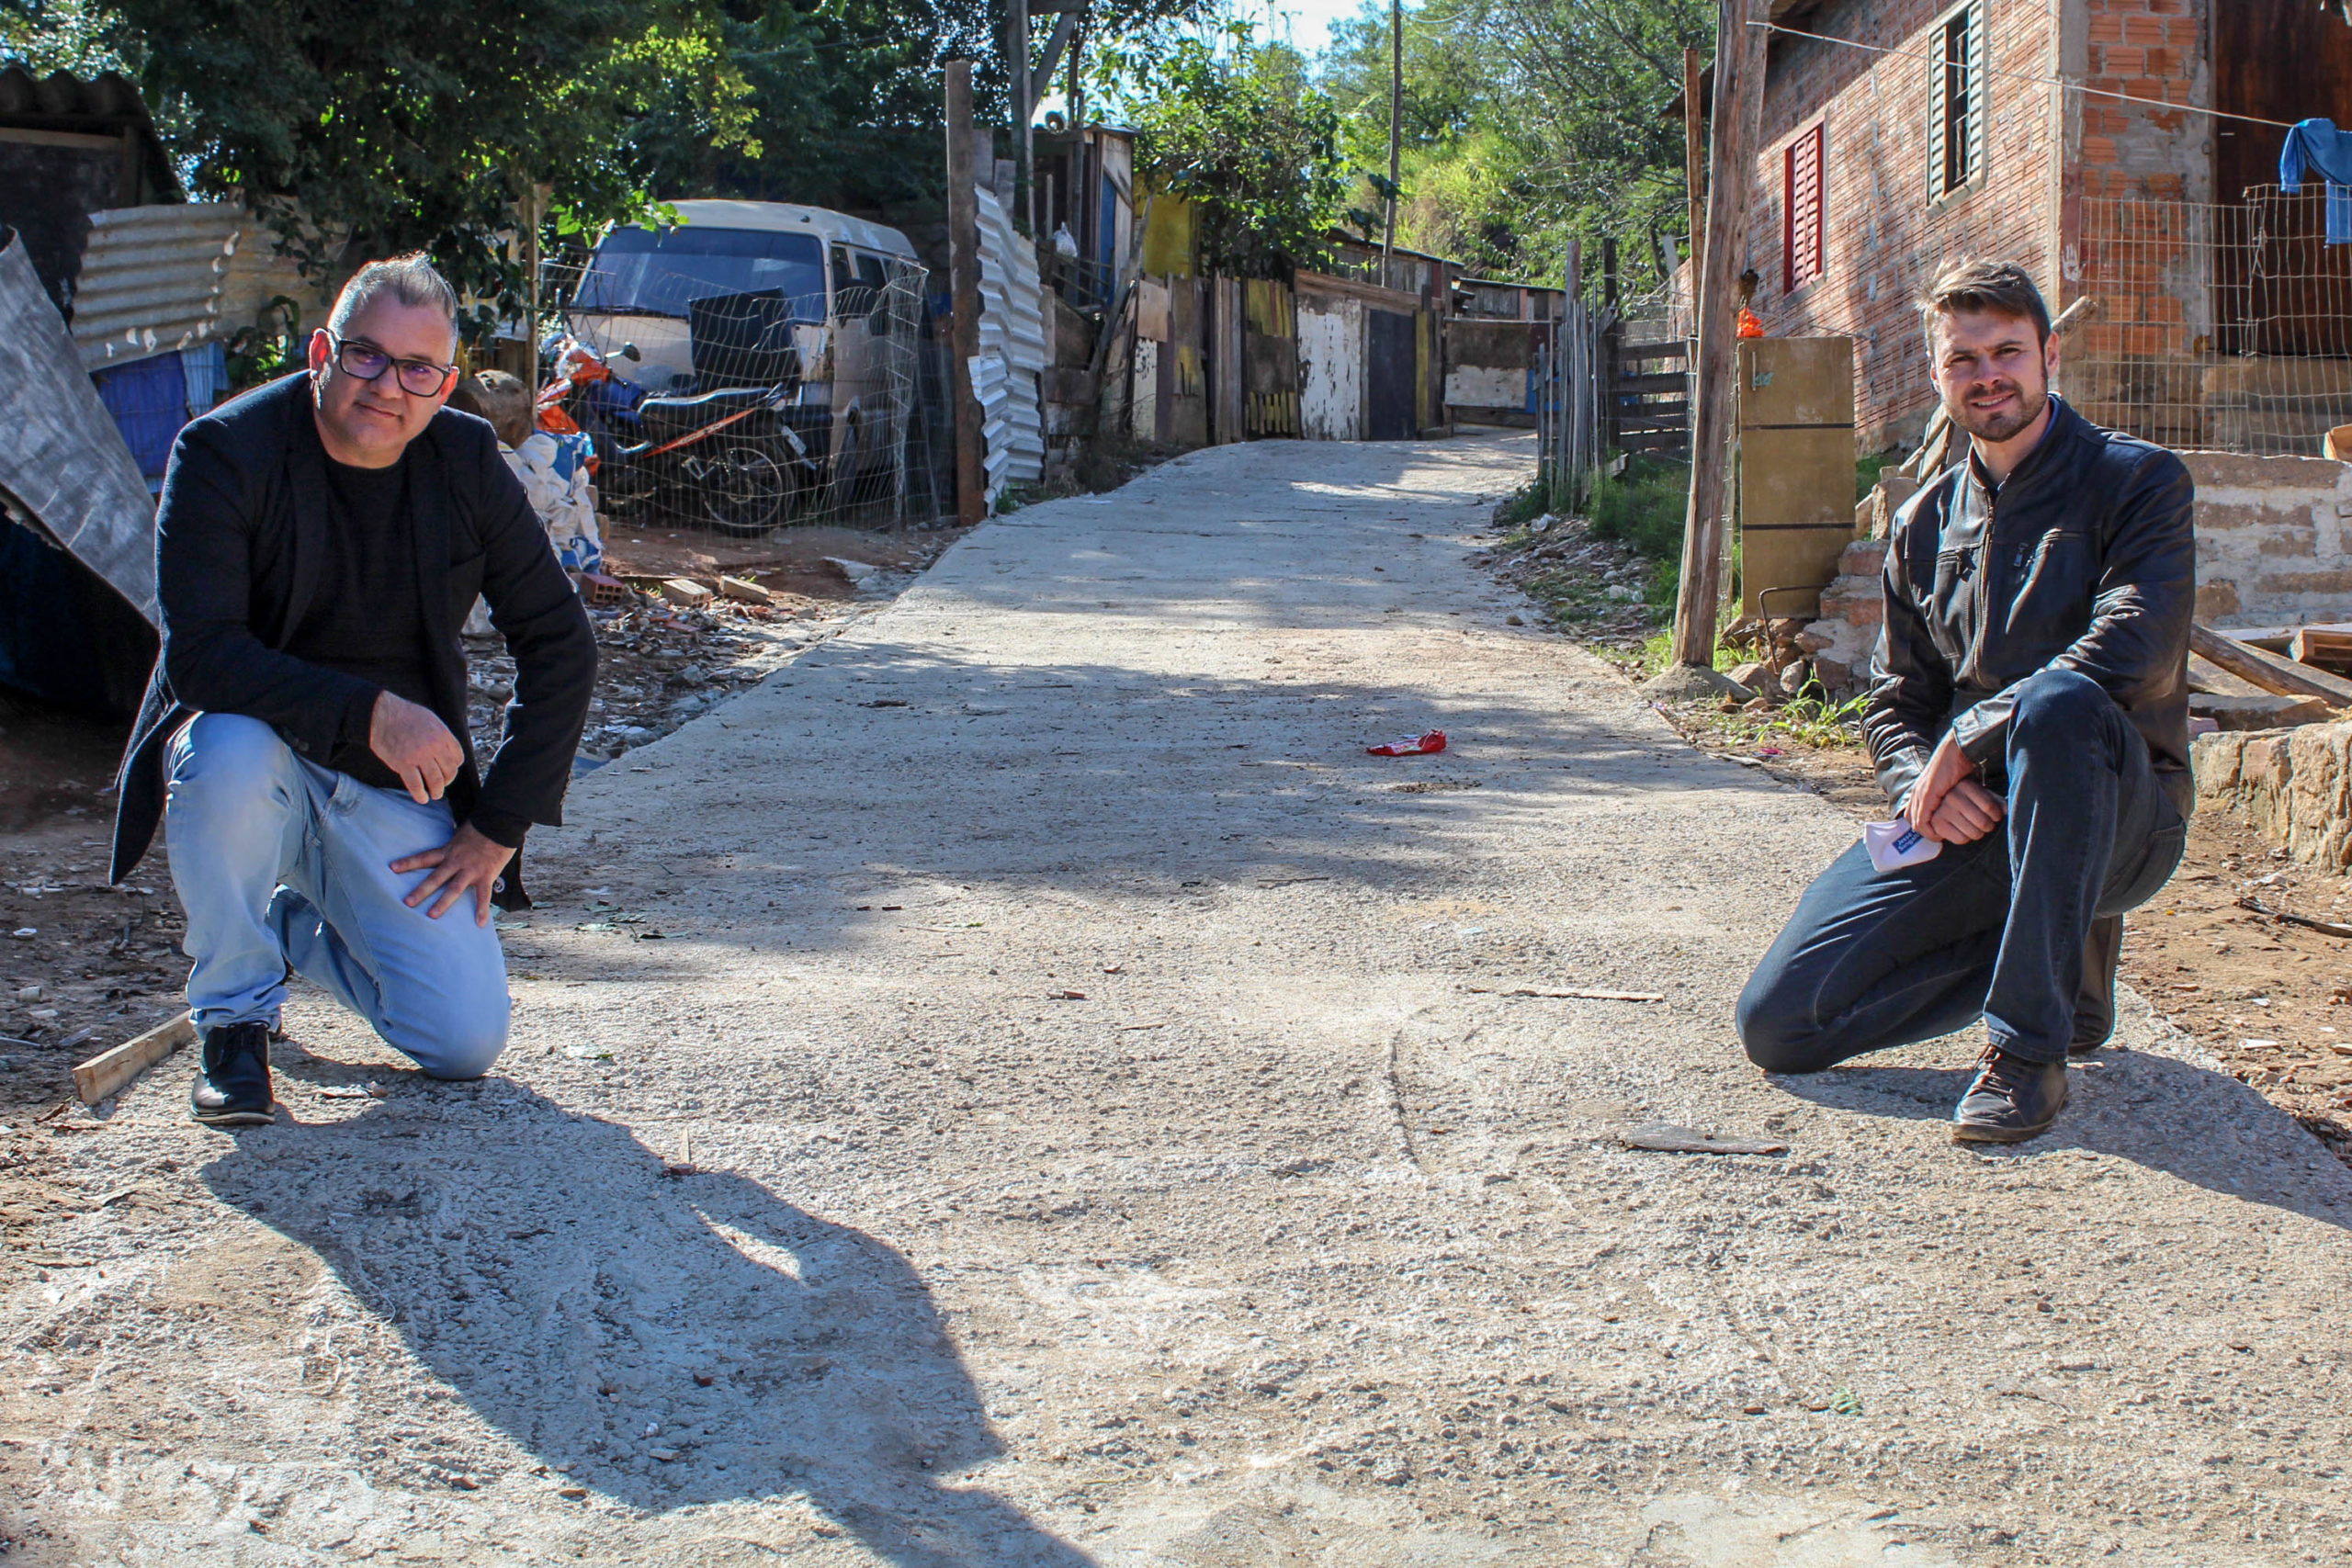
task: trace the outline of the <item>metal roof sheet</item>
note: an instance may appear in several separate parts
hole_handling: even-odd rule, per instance
[[[209,338],[220,323],[222,285],[248,220],[242,208],[232,204],[188,204],[120,209],[94,213],[73,300],[71,334],[85,365],[95,367],[192,346]]]
[[[136,86],[119,73],[108,72],[87,81],[62,71],[36,78],[18,62],[0,70],[0,118],[119,121],[144,126],[149,123],[149,113]]]

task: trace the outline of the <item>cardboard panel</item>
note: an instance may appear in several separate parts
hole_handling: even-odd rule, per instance
[[[1739,450],[1739,502],[1742,612],[1750,615],[1818,615],[1818,591],[1836,577],[1839,556],[1854,536],[1855,441],[1851,426],[1801,429],[1742,429]],[[1793,587],[1814,590],[1810,592],[1774,592],[1766,600],[1764,591]]]
[[[1854,422],[1853,339],[1847,337],[1751,339],[1737,344],[1738,419],[1743,431],[1758,426],[1826,425],[1851,426]]]

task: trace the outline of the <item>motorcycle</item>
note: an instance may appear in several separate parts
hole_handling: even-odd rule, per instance
[[[797,355],[786,355],[769,367],[781,378],[763,386],[729,386],[705,392],[657,395],[617,378],[595,349],[568,335],[550,342],[555,374],[539,396],[540,427],[582,431],[595,446],[599,495],[617,518],[646,512],[664,521],[748,537],[770,533],[820,483],[821,465],[795,424],[808,414],[796,406],[800,383]],[[616,356],[636,361],[634,345],[623,344]]]

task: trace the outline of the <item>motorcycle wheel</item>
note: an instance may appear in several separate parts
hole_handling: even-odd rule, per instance
[[[718,462],[705,469],[703,504],[706,520],[719,532],[738,537],[760,536],[773,530],[781,519],[791,495],[791,481],[771,456],[757,447],[746,446],[729,448]]]

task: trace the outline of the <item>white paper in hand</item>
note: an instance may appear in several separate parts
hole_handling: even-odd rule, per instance
[[[1899,817],[1892,821],[1865,823],[1862,837],[1874,867],[1883,874],[1931,861],[1941,852],[1941,841],[1926,838],[1912,828],[1907,819]]]

